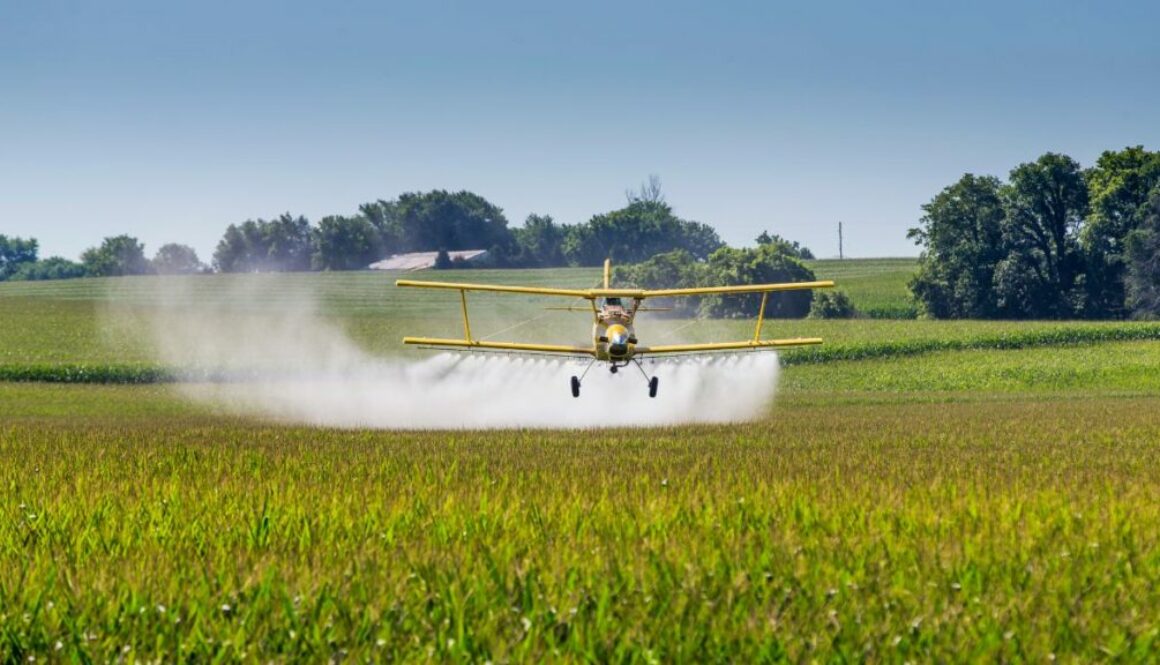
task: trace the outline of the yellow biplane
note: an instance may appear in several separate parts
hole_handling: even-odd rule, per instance
[[[581,382],[596,361],[607,363],[614,374],[621,368],[635,363],[647,381],[650,398],[656,396],[659,382],[656,376],[650,377],[641,364],[642,358],[675,354],[703,354],[720,352],[770,350],[822,343],[821,338],[801,338],[762,340],[761,333],[769,293],[833,287],[833,281],[823,281],[649,290],[610,287],[611,261],[605,260],[603,276],[603,288],[583,289],[568,289],[407,280],[396,280],[396,286],[456,290],[460,292],[464,330],[464,339],[404,337],[402,343],[421,347],[469,351],[478,350],[559,355],[591,359],[581,376],[571,376],[571,388],[574,398],[580,395]],[[577,346],[487,341],[472,337],[465,294],[470,291],[476,291],[580,298],[588,301],[594,319],[592,346]],[[762,293],[762,298],[753,338],[744,341],[648,346],[640,345],[634,329],[634,318],[639,311],[648,311],[640,306],[643,300],[653,298],[747,293]]]

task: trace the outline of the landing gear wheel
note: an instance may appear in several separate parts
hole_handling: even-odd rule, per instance
[[[578,398],[580,394],[580,388],[581,384],[579,378],[575,376],[571,376],[571,390],[573,398]]]
[[[655,398],[657,394],[659,382],[659,378],[654,375],[649,382],[649,398]]]
[[[610,372],[615,375],[618,371],[618,368],[615,364],[610,367]]]

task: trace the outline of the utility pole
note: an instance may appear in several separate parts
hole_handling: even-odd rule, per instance
[[[839,259],[842,260],[844,259],[843,244],[843,234],[842,223],[840,220],[838,223],[839,251]]]

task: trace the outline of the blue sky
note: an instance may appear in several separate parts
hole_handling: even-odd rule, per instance
[[[763,228],[803,242],[821,256],[837,255],[836,222],[845,222],[847,255],[896,256],[918,253],[904,234],[921,217],[920,205],[965,172],[1000,174],[1047,151],[1066,152],[1088,166],[1104,150],[1139,144],[1160,149],[1160,2],[991,2],[586,2],[187,2],[4,0],[0,5],[0,234],[38,237],[44,255],[73,257],[105,236],[128,233],[145,241],[149,255],[163,242],[185,242],[207,260],[227,224],[288,211],[310,217],[354,212],[360,202],[431,188],[472,189],[503,208],[513,226],[535,211],[571,224],[624,204],[624,190],[657,173],[678,215],[715,225],[729,244],[747,245]]]

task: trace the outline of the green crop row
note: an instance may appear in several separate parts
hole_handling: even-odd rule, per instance
[[[1031,348],[1017,350],[984,350],[937,352],[920,356],[909,356],[843,363],[837,362],[799,365],[784,371],[779,380],[779,406],[786,398],[855,400],[882,399],[887,392],[899,401],[959,399],[992,399],[999,394],[1036,398],[1057,393],[1135,395],[1160,394],[1160,344],[1153,340]]]
[[[790,351],[783,355],[783,365],[790,365],[829,362],[843,360],[868,360],[947,351],[970,350],[1003,350],[1127,341],[1160,340],[1160,326],[1143,326],[1127,324],[1122,326],[1059,328],[1039,329],[1022,332],[1010,332],[994,335],[984,335],[972,338],[920,339],[841,345],[830,345]]]
[[[164,415],[165,392],[138,386],[61,386],[0,384],[0,489],[0,662],[253,662],[306,661],[597,662],[1032,662],[1155,661],[1160,655],[1160,520],[1156,397],[970,403],[825,406],[800,401],[762,422],[732,426],[556,431],[429,432],[343,431],[238,422],[208,414]],[[51,401],[103,404],[104,416],[27,416]]]
[[[31,364],[29,365],[0,365],[0,381],[93,384],[146,384],[172,381],[176,378],[173,372],[165,368],[154,366],[103,364],[92,365],[80,364]]]
[[[229,372],[205,369],[176,369],[158,365],[136,364],[85,364],[62,363],[52,364],[0,365],[0,381],[75,384],[117,384],[126,385],[167,383],[183,381],[231,381],[251,379],[258,376],[258,372]],[[260,375],[268,378],[268,373]]]
[[[1160,340],[1160,327],[1126,323],[1121,325],[1037,328],[1031,330],[980,334],[976,336],[908,339],[893,341],[840,343],[790,351],[783,354],[782,363],[786,366],[856,360],[871,360],[949,351],[974,350],[1007,350],[1114,342]],[[99,384],[143,384],[182,381],[218,381],[251,378],[246,372],[224,372],[216,368],[175,368],[146,363],[65,363],[16,363],[0,364],[0,381]]]
[[[912,304],[894,304],[873,307],[858,310],[858,316],[862,318],[877,319],[916,319],[918,316],[918,309],[916,305]]]
[[[261,371],[257,369],[242,371],[228,371],[204,368],[175,368],[158,365],[138,364],[76,364],[72,363],[46,364],[0,365],[0,381],[75,384],[111,384],[132,385],[183,382],[210,382],[243,381],[276,376],[278,371]]]

